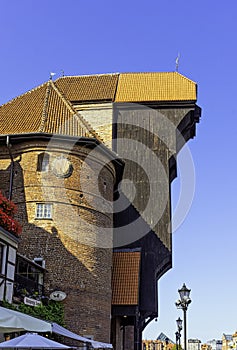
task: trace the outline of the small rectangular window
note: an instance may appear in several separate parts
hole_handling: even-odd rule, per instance
[[[49,154],[45,153],[42,153],[38,155],[37,170],[38,171],[43,172],[47,172],[49,169]]]
[[[4,245],[0,244],[0,273],[2,273],[3,267],[3,246]]]
[[[6,256],[6,252],[7,246],[2,244],[0,244],[0,274],[5,274]]]
[[[44,203],[38,203],[36,209],[36,218],[41,219],[51,219],[52,217],[52,204]]]
[[[34,258],[33,261],[38,265],[44,268],[45,268],[45,260],[43,258],[39,257],[38,258]]]

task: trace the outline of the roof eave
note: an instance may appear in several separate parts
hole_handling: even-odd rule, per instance
[[[154,109],[163,108],[188,108],[192,107],[192,108],[196,106],[196,100],[170,100],[168,101],[165,100],[161,101],[115,101],[115,103],[119,105],[128,104],[138,104],[149,107]]]
[[[73,145],[77,144],[78,145],[86,145],[88,148],[93,149],[99,145],[102,153],[106,155],[113,164],[115,168],[116,173],[116,177],[115,186],[117,187],[118,183],[121,181],[123,173],[124,165],[124,161],[118,157],[116,153],[112,151],[102,143],[98,139],[89,137],[80,137],[47,133],[39,132],[37,133],[28,133],[16,134],[0,135],[0,144],[6,144],[8,137],[10,144],[18,144],[18,143],[30,140],[38,140],[49,141],[53,138],[56,141],[64,142],[68,142]]]

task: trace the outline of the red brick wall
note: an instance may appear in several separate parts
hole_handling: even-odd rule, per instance
[[[23,232],[19,247],[19,252],[31,259],[38,257],[44,258],[46,265],[45,291],[48,296],[53,290],[63,290],[67,295],[65,302],[65,320],[68,328],[82,335],[91,335],[98,341],[110,342],[111,282],[112,249],[110,241],[112,237],[112,214],[107,209],[111,208],[111,202],[107,202],[106,199],[112,201],[115,172],[113,167],[106,158],[100,151],[94,150],[88,159],[89,151],[87,147],[74,146],[67,151],[65,144],[55,143],[49,150],[49,145],[39,142],[32,142],[12,147],[12,152],[15,159],[13,189],[13,200],[19,207],[17,217],[23,225]],[[73,169],[72,175],[67,178],[56,177],[53,171],[53,161],[62,154],[71,161]],[[6,191],[9,184],[9,172],[10,160],[7,154],[7,150],[1,150],[0,157],[0,173],[1,187]],[[53,215],[52,220],[35,218],[37,202],[48,202],[53,204]],[[50,154],[49,172],[36,172],[38,155],[45,150]]]

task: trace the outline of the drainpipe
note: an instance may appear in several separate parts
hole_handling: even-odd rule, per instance
[[[142,350],[142,334],[140,324],[140,313],[137,306],[136,311],[136,313],[134,321],[134,350]]]
[[[11,159],[10,176],[9,193],[8,199],[11,200],[12,198],[12,194],[13,180],[14,164],[14,162],[11,150],[11,145],[9,141],[9,135],[7,135],[6,141],[6,145],[8,149],[10,158]]]

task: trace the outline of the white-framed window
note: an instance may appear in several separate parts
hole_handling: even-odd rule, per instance
[[[52,219],[52,204],[48,203],[37,203],[36,206],[36,218],[39,219]]]

